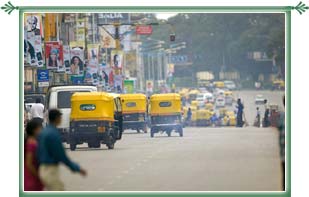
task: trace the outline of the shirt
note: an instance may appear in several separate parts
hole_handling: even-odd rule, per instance
[[[80,171],[80,169],[79,165],[71,161],[67,156],[64,149],[59,131],[56,127],[52,125],[48,125],[41,133],[39,136],[38,141],[39,146],[38,147],[38,156],[39,164],[56,164],[63,163],[73,171]]]
[[[39,118],[44,119],[44,105],[40,103],[37,103],[33,104],[30,110],[31,118]]]

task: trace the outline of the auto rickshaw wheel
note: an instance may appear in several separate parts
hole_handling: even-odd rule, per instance
[[[106,145],[108,148],[109,149],[114,149],[114,143],[110,143]]]
[[[77,147],[76,143],[70,143],[70,149],[71,151],[75,151],[76,149],[76,145]]]
[[[180,127],[178,131],[181,138],[182,136],[183,138],[183,129]]]

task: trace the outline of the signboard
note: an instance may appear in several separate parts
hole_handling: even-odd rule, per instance
[[[136,34],[143,35],[151,35],[152,33],[152,26],[150,25],[138,25],[140,26],[136,26]]]
[[[37,78],[38,82],[42,82],[49,81],[49,71],[46,69],[42,70],[37,70]]]
[[[173,55],[171,58],[171,62],[175,64],[176,63],[187,63],[188,61],[188,56],[186,55]]]
[[[75,75],[71,76],[71,81],[73,85],[76,85],[83,84],[84,78],[83,76],[73,76]]]
[[[134,93],[134,80],[124,80],[124,89],[125,93]]]
[[[98,13],[98,24],[101,25],[101,24],[105,24],[113,22],[129,22],[129,14],[127,13]]]

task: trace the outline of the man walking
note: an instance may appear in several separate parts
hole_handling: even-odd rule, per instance
[[[242,127],[243,125],[243,112],[244,106],[241,102],[241,101],[240,97],[237,101],[237,122],[236,127]]]
[[[85,177],[86,171],[82,169],[79,165],[71,161],[67,156],[64,150],[62,143],[61,137],[57,128],[57,127],[61,122],[62,113],[58,110],[54,109],[49,111],[48,117],[49,119],[49,124],[41,133],[38,140],[38,157],[40,166],[39,167],[39,175],[46,189],[50,191],[64,191],[64,183],[60,180],[59,171],[59,163],[63,163],[74,172],[78,172]]]
[[[41,99],[40,98],[36,98],[36,100],[35,104],[33,104],[30,110],[31,119],[40,119],[38,120],[42,122],[40,123],[43,123],[44,117],[44,106],[41,102]]]

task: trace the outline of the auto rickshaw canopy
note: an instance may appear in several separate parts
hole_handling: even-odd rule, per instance
[[[220,88],[224,88],[224,86],[225,86],[223,81],[216,81],[213,83],[215,87]]]
[[[115,104],[113,96],[107,93],[103,92],[77,92],[72,95],[71,100],[71,114],[70,119],[73,120],[105,120],[114,121]]]
[[[178,94],[174,93],[171,93],[167,94],[155,94],[151,96],[150,101],[150,114],[153,115],[164,115],[177,114],[181,113],[181,96]]]
[[[147,100],[146,95],[142,94],[122,94],[120,95],[122,108],[123,113],[145,113],[147,108]]]

